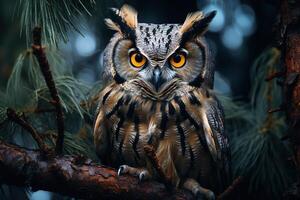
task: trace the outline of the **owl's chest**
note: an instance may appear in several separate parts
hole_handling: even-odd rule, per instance
[[[124,98],[124,101],[119,104],[118,109],[115,109],[114,114],[110,114],[109,116],[106,116],[105,125],[111,137],[112,154],[116,161],[120,163],[124,163],[129,164],[133,166],[145,166],[145,161],[144,146],[148,144],[153,144],[157,137],[158,129],[158,124],[161,124],[161,115],[158,111],[161,105],[157,102],[141,99],[136,97],[129,100]],[[111,109],[108,113],[112,111]]]
[[[154,146],[157,150],[157,154],[160,160],[166,160],[171,159],[179,170],[180,174],[184,174],[196,168],[201,159],[197,159],[204,153],[201,135],[202,130],[199,104],[195,103],[185,96],[178,97],[164,101],[155,101],[149,98],[145,98],[138,95],[134,96],[125,92],[116,92],[112,91],[109,97],[103,96],[104,102],[102,108],[105,114],[105,126],[110,136],[112,154],[113,160],[120,164],[125,163],[134,166],[145,166],[146,162],[144,151],[145,145],[150,144]]]

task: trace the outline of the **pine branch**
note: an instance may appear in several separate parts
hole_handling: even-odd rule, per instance
[[[284,72],[275,72],[266,77],[265,81],[270,81],[274,79],[274,78],[278,78],[284,76]]]
[[[36,57],[38,61],[39,65],[47,86],[48,88],[53,101],[52,100],[54,107],[55,105],[56,113],[57,127],[58,131],[58,135],[56,143],[56,148],[55,150],[57,154],[62,154],[63,149],[64,133],[64,119],[62,106],[60,100],[52,74],[50,68],[49,63],[46,57],[46,55],[43,48],[41,44],[41,29],[40,27],[36,27],[33,31],[33,43],[32,47],[33,53]]]
[[[30,133],[33,138],[36,142],[43,153],[49,153],[49,149],[43,141],[43,140],[37,131],[26,121],[17,115],[17,113],[12,109],[8,108],[7,110],[7,114],[8,118],[9,119],[13,121],[21,126]]]
[[[49,0],[18,0],[17,7],[16,11],[20,21],[22,33],[25,33],[26,38],[27,42],[30,41],[32,28],[36,26],[41,26],[44,37],[43,39],[47,45],[54,46],[58,45],[59,41],[63,40],[64,42],[68,42],[68,37],[67,32],[71,30],[82,34],[80,30],[84,27],[78,22],[85,16],[91,16],[91,13],[94,9],[96,4],[96,0],[61,0],[57,1]]]
[[[176,199],[181,200],[194,198],[191,193],[183,190],[176,190],[169,192],[163,184],[153,181],[141,182],[135,177],[125,175],[118,177],[117,173],[114,169],[95,164],[90,161],[79,158],[75,156],[65,156],[57,157],[47,160],[42,155],[39,151],[29,150],[16,146],[7,144],[0,140],[0,174],[2,183],[14,185],[31,187],[33,191],[40,190],[46,190],[77,198],[90,199]]]
[[[222,194],[218,195],[217,200],[229,199],[227,198],[238,190],[237,189],[241,186],[241,185],[243,181],[243,177],[240,176],[236,178],[233,182]]]

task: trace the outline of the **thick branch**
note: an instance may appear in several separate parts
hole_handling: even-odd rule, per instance
[[[50,68],[46,55],[43,48],[41,44],[41,29],[40,27],[36,27],[33,31],[33,46],[32,44],[33,53],[36,57],[38,61],[39,65],[47,86],[49,90],[51,96],[53,100],[53,104],[55,107],[56,111],[57,127],[58,135],[56,143],[56,148],[55,150],[57,154],[61,154],[63,149],[64,131],[64,121],[63,112],[60,100]]]
[[[46,161],[39,151],[29,150],[4,143],[0,140],[0,173],[2,182],[19,186],[28,186],[35,190],[45,190],[62,194],[78,198],[91,199],[194,199],[191,194],[182,190],[177,190],[170,192],[166,190],[164,185],[160,183],[152,181],[140,183],[137,178],[131,177],[126,175],[119,177],[114,169],[95,164],[88,161],[82,162],[78,162],[77,157],[68,156],[58,157]]]

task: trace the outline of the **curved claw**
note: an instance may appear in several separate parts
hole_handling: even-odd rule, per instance
[[[120,176],[123,174],[128,174],[133,176],[137,176],[138,177],[140,182],[144,181],[145,180],[150,179],[151,177],[150,172],[149,174],[148,170],[139,168],[134,168],[127,165],[121,165],[118,170],[117,175]]]
[[[140,183],[141,182],[146,180],[149,179],[150,176],[148,171],[144,170],[141,172],[140,171],[139,178]]]
[[[123,167],[122,169],[121,166],[118,170],[118,173],[117,173],[119,177],[121,175]]]
[[[126,165],[121,165],[118,170],[118,174],[117,172],[118,176],[119,176],[123,174],[126,170],[127,165],[126,167]]]
[[[145,176],[143,172],[142,171],[139,175],[139,182],[142,182]]]
[[[214,192],[206,188],[201,187],[199,183],[194,179],[190,178],[189,178],[184,182],[183,187],[186,189],[190,191],[195,195],[198,200],[215,200],[216,198]]]

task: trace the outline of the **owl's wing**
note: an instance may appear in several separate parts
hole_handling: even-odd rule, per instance
[[[230,180],[231,172],[231,157],[229,143],[228,138],[225,132],[224,125],[224,114],[223,109],[219,101],[215,96],[211,96],[206,105],[206,115],[212,134],[213,139],[216,145],[215,146],[217,154],[216,158],[221,172],[220,176],[224,184],[227,185]]]
[[[96,150],[96,152],[100,158],[104,165],[105,164],[108,162],[107,159],[109,143],[108,134],[105,129],[104,124],[105,117],[104,112],[102,108],[101,103],[99,103],[97,108],[94,123],[94,142]]]

